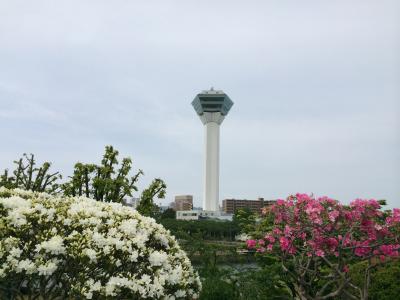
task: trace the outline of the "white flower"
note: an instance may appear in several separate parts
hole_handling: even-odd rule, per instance
[[[235,240],[239,241],[243,241],[243,242],[249,239],[251,239],[251,238],[248,234],[244,233],[241,234],[236,236],[235,239]]]
[[[167,237],[163,234],[157,233],[155,236],[156,239],[160,241],[160,242],[164,247],[169,248],[169,242]]]
[[[91,285],[90,290],[93,291],[98,291],[100,290],[102,286],[101,287],[101,283],[102,282],[99,281],[95,282],[95,283]]]
[[[149,261],[152,266],[160,266],[164,264],[167,260],[168,259],[168,255],[164,252],[159,251],[155,251],[151,253],[150,253],[149,257]]]
[[[31,206],[31,201],[29,200],[27,200],[18,196],[12,196],[8,198],[0,198],[0,204],[2,204],[6,209],[23,208],[30,208]]]
[[[16,267],[16,272],[19,273],[25,270],[27,274],[32,274],[36,272],[36,267],[34,263],[30,260],[29,259],[25,259],[25,260],[20,261]]]
[[[95,250],[91,249],[85,249],[84,251],[85,255],[89,257],[90,261],[95,262],[97,261],[97,252]]]
[[[127,219],[129,220],[124,220],[119,227],[120,230],[124,233],[129,236],[133,236],[135,235],[137,231],[137,227],[138,221],[134,219]]]
[[[182,273],[182,267],[180,266],[178,266],[171,270],[171,271],[168,277],[168,281],[172,284],[176,284],[180,282],[181,281]]]
[[[129,260],[132,262],[137,262],[138,255],[139,255],[138,251],[132,251],[129,257]]]
[[[8,217],[13,225],[17,227],[27,224],[27,221],[25,216],[19,208],[15,208],[17,209],[10,210],[8,214]]]
[[[37,268],[39,275],[43,275],[47,276],[53,274],[57,269],[57,265],[53,262],[48,262],[47,264],[43,265],[41,265]]]
[[[115,293],[117,287],[121,287],[128,286],[129,284],[129,280],[125,278],[117,277],[111,277],[107,283],[106,284],[106,295],[109,296],[114,296],[116,295],[116,291]]]
[[[10,256],[14,257],[15,258],[19,258],[23,251],[20,248],[14,247],[9,251]]]
[[[31,282],[34,290],[44,275],[57,288],[64,289],[66,285],[74,288],[77,298],[95,299],[112,297],[116,299],[137,297],[145,299],[161,299],[196,298],[200,290],[201,284],[186,255],[180,248],[175,238],[153,219],[142,216],[131,208],[115,203],[105,203],[82,197],[55,197],[47,194],[27,191],[0,188],[0,208],[4,212],[0,217],[0,221],[3,238],[0,242],[0,277],[2,282],[14,282],[10,279],[17,273],[24,280]],[[90,265],[82,266],[82,256],[87,258],[97,266]],[[63,282],[58,282],[58,274],[63,274]]]
[[[48,216],[47,219],[49,221],[53,220],[54,216],[54,215],[56,211],[54,208],[49,208],[51,209],[48,209],[46,213],[47,213]]]
[[[186,296],[186,292],[183,290],[177,290],[179,291],[175,292],[175,296],[178,298],[182,298],[182,297]]]
[[[57,235],[57,236],[52,237],[50,240],[42,242],[41,244],[37,246],[37,251],[39,251],[42,249],[49,253],[54,254],[61,254],[65,253],[65,248],[63,244],[63,240],[62,237]]]
[[[105,246],[103,249],[103,253],[107,255],[111,252],[111,248],[109,246]]]

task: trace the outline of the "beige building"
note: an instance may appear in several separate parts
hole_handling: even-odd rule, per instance
[[[252,212],[261,213],[262,208],[273,204],[277,201],[273,200],[264,200],[264,198],[258,198],[257,200],[237,199],[225,199],[222,201],[223,207],[223,211],[226,213],[230,214],[234,214],[236,210],[241,209],[247,208],[251,210]]]
[[[174,209],[177,211],[185,211],[192,210],[193,206],[193,196],[191,195],[177,195],[176,197],[175,195]]]

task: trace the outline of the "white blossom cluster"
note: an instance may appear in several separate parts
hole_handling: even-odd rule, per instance
[[[0,188],[0,287],[16,293],[26,293],[46,299],[57,297],[64,298],[109,299],[197,299],[201,287],[201,283],[184,251],[180,249],[174,237],[151,218],[144,217],[131,208],[115,203],[105,203],[82,197],[57,197],[42,193],[30,192],[17,189],[11,190]]]

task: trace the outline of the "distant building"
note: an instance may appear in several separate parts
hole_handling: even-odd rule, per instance
[[[173,207],[176,211],[187,211],[192,210],[193,206],[193,196],[191,195],[179,195],[175,196],[175,201]]]
[[[176,214],[176,219],[179,220],[192,220],[211,219],[228,220],[232,221],[232,215],[230,214],[225,214],[218,211],[214,211],[194,210],[190,210],[188,211],[177,211]]]
[[[128,199],[123,200],[123,204],[127,205],[128,206],[132,207],[136,209],[137,205],[138,206],[140,199],[141,198],[137,198],[133,197]]]
[[[273,200],[264,200],[264,198],[258,198],[257,200],[237,199],[225,199],[222,201],[223,211],[224,212],[228,214],[234,214],[236,210],[241,209],[245,209],[245,208],[249,209],[253,212],[257,213],[261,213],[263,207],[271,205],[275,203],[277,201]]]

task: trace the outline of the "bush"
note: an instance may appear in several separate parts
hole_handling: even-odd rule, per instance
[[[379,265],[371,271],[371,283],[369,289],[369,299],[376,300],[388,300],[397,299],[400,294],[400,287],[399,283],[400,273],[400,261],[396,259],[384,265]],[[362,271],[365,267],[366,263],[362,262],[352,265],[350,268],[350,274],[352,279],[356,284],[360,284],[364,280]]]
[[[203,279],[204,287],[200,295],[200,300],[209,300],[213,299],[218,300],[232,300],[249,299],[256,300],[293,299],[289,289],[281,279],[281,271],[279,265],[272,265],[262,268],[258,268],[254,266],[244,265],[236,265],[236,267],[222,267],[200,268],[199,271]]]
[[[160,299],[196,299],[201,288],[201,284],[184,251],[181,250],[174,237],[152,219],[142,216],[131,208],[115,203],[105,203],[82,197],[55,197],[48,194],[0,188],[0,299],[23,299],[27,296],[44,299],[84,298],[89,299],[140,299],[145,298]]]
[[[181,238],[186,239],[188,235],[193,237],[199,233],[201,234],[201,238],[207,240],[227,240],[232,241],[236,238],[234,237],[239,234],[239,227],[235,223],[231,221],[213,220],[193,220],[189,221],[185,220],[167,219],[161,219],[160,222],[163,226],[171,231],[177,238]]]

